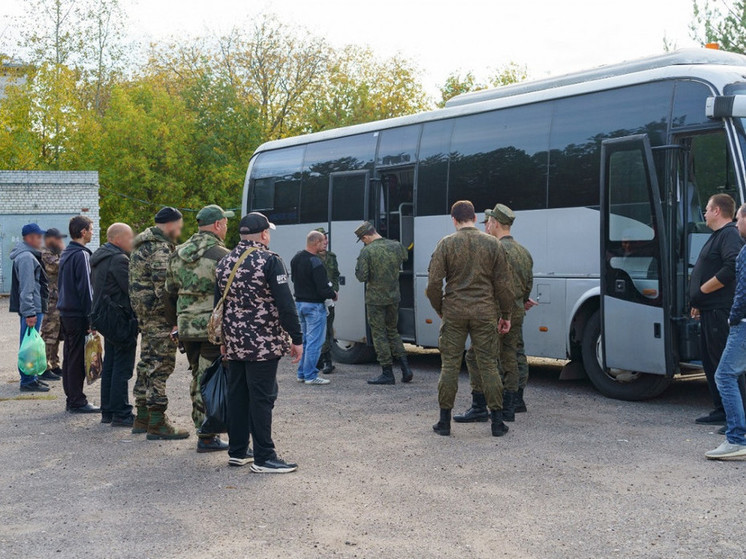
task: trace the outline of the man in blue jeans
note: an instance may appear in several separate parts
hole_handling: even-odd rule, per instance
[[[25,225],[22,229],[22,240],[10,253],[10,258],[12,262],[12,275],[9,310],[18,313],[20,320],[20,342],[22,342],[28,328],[41,329],[44,314],[47,310],[48,296],[48,287],[47,278],[41,263],[41,250],[44,232],[36,223]],[[48,385],[34,376],[26,375],[19,370],[20,378],[20,390],[24,392],[49,392]]]
[[[736,262],[736,291],[729,317],[730,330],[725,348],[715,374],[715,379],[722,401],[726,417],[726,440],[718,448],[704,454],[708,459],[719,460],[746,460],[746,415],[739,385],[739,380],[746,372],[746,246],[740,250]],[[737,226],[741,237],[746,238],[746,205],[742,205],[737,214]]]
[[[331,382],[327,379],[320,377],[317,365],[326,334],[327,311],[325,300],[336,300],[337,296],[328,277],[323,261],[317,255],[326,249],[328,241],[325,235],[315,229],[307,235],[306,248],[295,255],[291,261],[291,271],[297,310],[303,334],[303,354],[298,367],[297,380],[308,385],[325,385]]]

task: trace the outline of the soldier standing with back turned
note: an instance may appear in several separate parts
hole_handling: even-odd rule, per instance
[[[192,400],[192,417],[198,436],[197,452],[226,451],[229,445],[222,441],[217,433],[205,431],[205,409],[200,390],[201,375],[220,355],[220,347],[209,342],[207,332],[207,324],[213,311],[217,263],[229,253],[224,243],[227,232],[227,219],[234,216],[233,211],[226,211],[216,205],[210,205],[201,209],[197,215],[199,231],[177,248],[169,261],[166,283],[168,317],[171,324],[178,324],[178,338],[183,342],[192,373],[190,392]]]
[[[327,319],[326,338],[322,348],[322,352],[317,366],[322,374],[329,374],[333,372],[335,368],[332,361],[331,348],[334,341],[334,335],[333,324],[335,316],[335,305],[333,300],[327,307]],[[336,254],[328,250],[329,233],[322,227],[315,230],[325,235],[327,243],[327,248],[323,251],[317,254],[324,264],[328,278],[332,285],[333,290],[339,294],[339,282],[340,274]]]
[[[355,274],[359,281],[366,283],[366,293],[365,297],[367,314],[373,343],[378,361],[382,368],[382,373],[379,377],[369,380],[368,384],[385,385],[395,385],[395,379],[392,367],[394,357],[399,360],[402,373],[402,382],[407,383],[413,379],[413,375],[409,367],[405,349],[398,331],[398,311],[400,299],[399,274],[402,263],[408,259],[407,251],[399,242],[383,238],[376,230],[372,224],[366,221],[355,230],[355,235],[365,244],[358,257]]]
[[[171,333],[172,325],[166,317],[166,298],[165,285],[169,259],[174,251],[183,226],[182,214],[176,208],[164,207],[155,215],[155,226],[148,228],[135,238],[133,251],[130,256],[130,297],[142,335],[141,339],[140,360],[137,366],[137,379],[133,390],[137,412],[132,433],[147,433],[150,440],[164,439],[168,440],[188,438],[189,432],[171,426],[165,413],[168,406],[165,383],[175,369],[175,355],[177,344]]]
[[[59,345],[62,338],[59,311],[57,311],[59,263],[61,254],[65,247],[63,239],[68,237],[55,228],[49,228],[44,235],[44,245],[41,250],[41,261],[48,280],[49,297],[47,314],[45,315],[41,330],[41,335],[46,345],[47,369],[40,380],[61,380],[62,370],[59,355]]]

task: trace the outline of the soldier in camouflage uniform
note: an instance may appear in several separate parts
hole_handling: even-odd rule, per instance
[[[182,230],[183,222],[181,213],[175,208],[165,207],[156,214],[154,226],[139,234],[135,239],[129,266],[130,284],[129,288],[132,305],[138,319],[141,335],[140,361],[137,365],[137,379],[133,390],[137,411],[132,433],[148,433],[148,439],[183,439],[189,436],[188,431],[177,429],[171,425],[165,413],[168,406],[165,384],[175,368],[176,341],[171,335],[173,325],[166,317],[166,299],[165,286],[168,264]]]
[[[394,385],[395,381],[393,370],[393,358],[399,359],[402,375],[402,382],[407,383],[413,379],[413,375],[409,367],[405,349],[398,331],[398,307],[400,300],[399,273],[402,265],[408,258],[407,251],[399,242],[383,238],[369,222],[364,222],[355,230],[355,234],[365,245],[358,256],[355,273],[358,281],[366,283],[366,310],[373,343],[378,361],[382,368],[382,373],[379,377],[369,380],[369,384]]]
[[[431,258],[426,294],[431,304],[442,320],[439,341],[442,364],[438,390],[440,420],[433,426],[434,432],[445,436],[450,435],[451,411],[454,405],[466,341],[470,336],[482,387],[491,413],[493,436],[503,436],[508,430],[502,419],[502,385],[497,366],[499,333],[507,333],[511,327],[510,319],[514,298],[511,286],[511,273],[504,250],[495,238],[476,230],[476,217],[472,203],[468,201],[459,201],[452,206],[451,213],[457,232],[440,240]]]
[[[200,383],[203,372],[220,356],[220,347],[209,342],[207,334],[207,325],[214,306],[215,274],[217,263],[229,253],[224,243],[227,230],[227,218],[235,216],[232,211],[226,211],[215,204],[201,209],[197,215],[199,231],[183,244],[179,246],[169,260],[166,283],[166,290],[168,294],[168,319],[178,325],[178,337],[183,343],[192,373],[190,392],[193,405],[192,418],[199,438],[196,452],[226,451],[228,447],[216,433],[202,432],[205,419],[205,410],[200,391]]]
[[[317,366],[322,374],[329,374],[333,372],[335,368],[332,361],[331,348],[334,341],[334,335],[333,324],[335,316],[335,306],[333,301],[327,307],[327,317],[326,338],[322,348],[322,352]],[[339,292],[339,280],[340,274],[336,254],[327,249],[317,254],[324,264],[329,280],[331,281],[333,290],[337,293]],[[322,227],[315,230],[325,235],[328,243],[328,232]]]
[[[523,341],[522,330],[526,307],[530,300],[530,294],[533,284],[533,261],[529,252],[521,245],[516,242],[510,234],[510,228],[515,219],[514,211],[502,204],[497,204],[494,209],[485,210],[485,223],[487,233],[498,239],[505,250],[512,276],[512,286],[515,297],[512,313],[511,330],[502,336],[499,357],[499,366],[504,385],[503,416],[505,421],[514,422],[518,404],[520,383],[519,352],[523,350]],[[487,409],[478,371],[478,365],[471,349],[467,354],[466,360],[470,375],[473,399],[472,406],[464,413],[453,417],[456,422],[487,421]],[[523,352],[526,380],[528,367]]]
[[[49,228],[44,235],[44,246],[41,250],[41,261],[48,280],[49,295],[47,312],[42,323],[41,334],[46,346],[47,370],[41,377],[42,380],[60,380],[62,373],[59,355],[59,343],[62,338],[59,311],[57,310],[59,262],[61,253],[64,248],[64,239],[68,237],[55,228]]]

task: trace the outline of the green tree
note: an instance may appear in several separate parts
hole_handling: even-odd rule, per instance
[[[744,54],[746,53],[746,1],[738,0],[729,3],[725,0],[718,2],[710,0],[693,0],[693,18],[690,28],[691,37],[703,45],[709,43],[718,43],[723,50]]]
[[[456,96],[466,93],[486,89],[489,87],[499,87],[516,83],[526,80],[528,76],[527,66],[518,64],[514,62],[510,62],[493,70],[486,82],[480,81],[472,71],[468,71],[462,75],[461,72],[455,72],[450,74],[440,88],[441,99],[437,104],[438,107],[445,107],[447,101]]]

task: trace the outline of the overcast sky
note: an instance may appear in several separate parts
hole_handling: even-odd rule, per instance
[[[339,46],[351,43],[368,45],[383,56],[400,52],[415,60],[422,69],[425,83],[431,93],[453,69],[475,70],[478,75],[488,75],[488,70],[510,61],[526,64],[532,77],[545,77],[662,52],[662,40],[665,34],[680,47],[694,46],[688,31],[692,10],[691,0],[626,0],[622,2],[603,0],[526,0],[522,1],[488,0],[260,0],[121,0],[129,16],[128,29],[132,37],[145,42],[175,35],[225,31],[235,25],[250,25],[251,19],[261,12],[275,13],[282,21],[302,25]],[[23,10],[24,0],[0,0],[0,16],[18,16]],[[11,35],[7,32],[0,40],[0,45]]]

